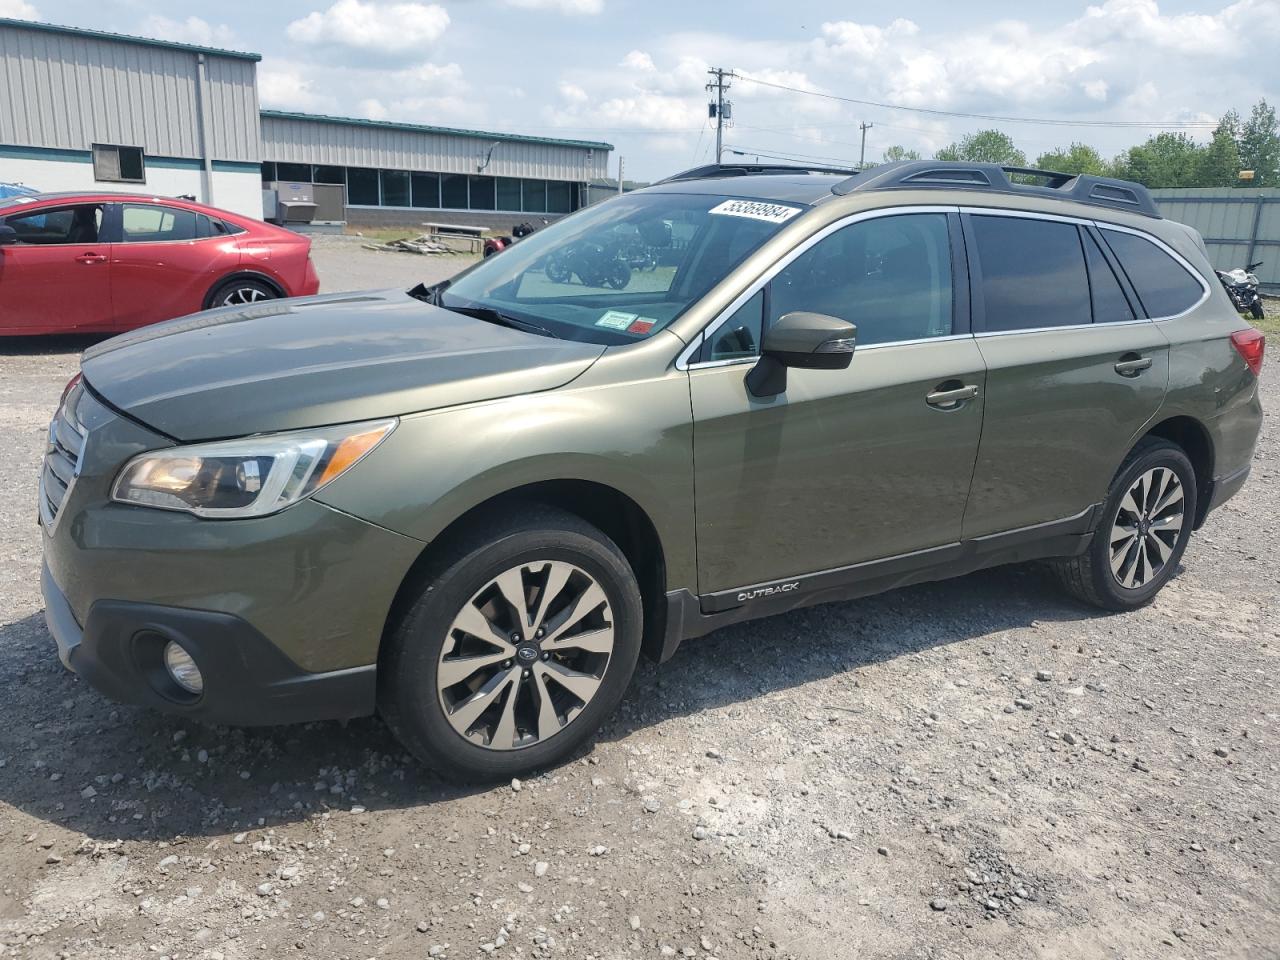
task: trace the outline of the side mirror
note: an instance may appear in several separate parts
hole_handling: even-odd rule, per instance
[[[810,312],[793,312],[784,315],[766,331],[763,337],[761,359],[746,377],[746,384],[751,393],[758,397],[774,396],[785,391],[787,367],[834,370],[845,369],[850,365],[856,341],[856,325],[838,318]]]
[[[19,238],[16,230],[11,226],[0,224],[0,246],[13,245],[19,243]]]

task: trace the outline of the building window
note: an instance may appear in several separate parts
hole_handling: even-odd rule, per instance
[[[413,173],[411,178],[412,206],[416,208],[440,208],[440,178],[437,174]]]
[[[494,210],[496,205],[496,198],[494,178],[483,176],[471,176],[470,181],[470,210]]]
[[[349,205],[364,206],[379,206],[379,171],[375,169],[357,168],[348,168],[347,175],[347,201]]]
[[[346,171],[344,167],[338,166],[315,166],[313,176],[313,182],[318,184],[345,185],[345,181]]]
[[[444,175],[442,179],[442,202],[441,206],[445,209],[468,209],[468,178],[464,175]]]
[[[270,161],[261,163],[261,177],[264,184],[270,183],[276,180],[276,164]]]
[[[540,213],[547,212],[547,182],[543,180],[531,180],[525,179],[523,183],[523,211]]]
[[[501,211],[518,212],[522,210],[521,181],[516,178],[498,177],[496,185],[496,209]]]
[[[310,164],[277,162],[277,180],[284,182],[291,182],[308,183],[312,182],[312,169]]]
[[[407,171],[381,170],[382,206],[405,207],[410,206],[410,175]]]
[[[145,182],[145,169],[143,148],[139,147],[93,144],[92,149],[95,180],[115,182]]]
[[[547,185],[547,212],[554,213],[567,213],[572,212],[573,185],[565,181],[549,181]]]

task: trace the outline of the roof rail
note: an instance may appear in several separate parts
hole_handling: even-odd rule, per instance
[[[1029,194],[1130,211],[1158,219],[1162,217],[1154,200],[1145,186],[1125,180],[1081,174],[1077,175],[1031,168],[951,161],[921,160],[885,164],[854,175],[832,187],[832,193],[843,196],[857,191],[895,189],[964,189],[1020,195]],[[1026,183],[1023,179],[1040,179],[1043,183]]]
[[[756,175],[801,174],[838,174],[851,176],[857,173],[856,169],[821,166],[797,165],[733,163],[721,163],[704,165],[686,170],[663,179],[659,183]]]

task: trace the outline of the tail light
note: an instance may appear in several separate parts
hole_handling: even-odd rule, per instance
[[[1265,344],[1265,335],[1257,329],[1247,329],[1232,333],[1230,338],[1233,346],[1243,359],[1250,370],[1255,376],[1259,376],[1263,363]]]
[[[59,403],[60,408],[65,401],[67,397],[82,379],[82,373],[78,373],[71,378],[65,386],[62,392]]]

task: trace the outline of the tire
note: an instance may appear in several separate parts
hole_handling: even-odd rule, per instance
[[[234,278],[217,285],[207,299],[207,309],[228,306],[244,305],[279,298],[280,294],[275,288],[263,281],[247,278]]]
[[[1264,319],[1265,315],[1263,304],[1260,299],[1255,299],[1250,306],[1250,312],[1253,318],[1259,320]]]
[[[1108,611],[1134,610],[1150,602],[1175,573],[1190,536],[1196,515],[1197,492],[1194,468],[1183,450],[1172,442],[1158,438],[1145,438],[1127,455],[1111,485],[1100,519],[1088,549],[1080,556],[1058,561],[1053,566],[1066,589],[1080,600]],[[1165,476],[1169,474],[1181,489],[1181,498],[1160,509],[1161,502],[1173,495],[1174,483]],[[1113,568],[1113,558],[1118,557],[1118,569]],[[1176,516],[1176,534],[1171,525]],[[1141,479],[1146,486],[1135,487]]]
[[[551,507],[534,505],[504,514],[472,532],[423,571],[418,592],[385,639],[378,669],[378,709],[401,743],[418,758],[451,779],[476,782],[499,781],[560,763],[586,743],[621,701],[633,673],[641,647],[644,611],[636,578],[621,550],[604,534],[576,516]],[[506,601],[513,583],[522,585],[527,634],[514,643],[520,625],[510,616],[515,604]],[[611,648],[589,649],[611,629]],[[556,587],[547,587],[554,575],[568,577]],[[547,624],[545,634],[534,629]]]

